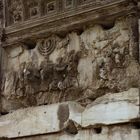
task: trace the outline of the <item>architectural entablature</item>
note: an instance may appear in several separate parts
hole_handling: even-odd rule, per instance
[[[63,35],[67,32],[71,31],[72,30],[78,30],[83,28],[83,26],[94,24],[109,24],[113,22],[115,18],[129,14],[135,12],[136,7],[135,7],[134,3],[130,0],[74,0],[5,0],[4,12],[5,18],[6,19],[4,24],[5,28],[5,32],[7,36],[7,40],[3,44],[3,46],[7,46],[21,41],[21,42],[26,40],[30,38],[34,39],[39,38],[46,37],[53,33],[54,34],[59,34]]]

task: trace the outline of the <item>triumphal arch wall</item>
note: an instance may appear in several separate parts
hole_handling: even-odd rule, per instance
[[[123,140],[140,140],[140,79],[139,26],[139,1],[135,0],[0,0],[0,115],[0,139],[29,140]]]

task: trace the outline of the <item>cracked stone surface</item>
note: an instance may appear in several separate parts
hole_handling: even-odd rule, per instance
[[[65,124],[69,120],[73,121],[72,123],[74,126],[74,122],[78,130],[84,128],[94,127],[101,126],[105,126],[112,125],[120,123],[129,123],[129,121],[138,119],[139,111],[139,89],[135,88],[134,88],[127,91],[113,94],[108,94],[101,97],[94,101],[93,103],[86,107],[86,108],[75,102],[67,102],[49,105],[45,106],[35,107],[25,109],[21,109],[7,115],[1,117],[0,120],[0,136],[3,137],[7,137],[11,138],[27,136],[51,133],[60,132],[69,127],[71,129],[75,126],[71,127]]]
[[[140,140],[140,3],[136,0],[0,0],[0,140],[5,140],[9,139],[18,140],[108,140]]]

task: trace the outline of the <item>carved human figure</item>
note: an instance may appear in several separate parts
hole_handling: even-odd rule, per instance
[[[26,62],[26,66],[24,70],[24,78],[26,81],[27,82],[34,82],[40,79],[40,76],[39,71],[32,62],[28,62],[27,64]]]
[[[18,80],[18,76],[16,72],[14,71],[12,71],[8,73],[5,75],[5,81],[4,92],[3,93],[8,100],[10,99],[14,99],[16,95],[16,89]]]
[[[67,64],[65,63],[63,58],[61,57],[57,59],[57,63],[54,65],[54,74],[52,83],[50,84],[51,90],[53,86],[53,89],[64,90],[65,88],[63,84],[62,84],[65,78],[67,73],[66,68],[67,68]]]
[[[77,82],[77,75],[78,73],[77,68],[79,60],[79,52],[75,52],[73,49],[72,51],[70,51],[66,57],[67,58],[64,58],[65,63],[63,64],[65,64],[64,67],[65,65],[64,69],[65,67],[64,79],[63,81],[59,81],[58,85],[59,89],[63,90],[71,87],[75,86],[75,82]]]

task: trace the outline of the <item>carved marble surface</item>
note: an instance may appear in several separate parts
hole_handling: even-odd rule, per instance
[[[110,139],[117,140],[130,140],[139,139],[139,96],[140,72],[138,43],[137,6],[135,0],[43,0],[4,0],[4,6],[2,10],[1,3],[0,4],[0,81],[0,139],[7,137],[17,139],[42,139],[55,140],[78,139],[82,140],[89,139],[106,140]],[[5,13],[1,11],[4,9]]]
[[[77,9],[82,7],[91,5],[96,8],[96,7],[100,6],[114,2],[116,1],[114,0],[59,0],[61,1],[53,0],[48,1],[44,0],[6,0],[5,3],[7,3],[6,11],[5,12],[7,16],[7,25],[11,25],[15,23],[25,21],[33,18],[42,16],[46,15],[46,16],[54,14],[59,14],[64,12],[68,10],[77,10]]]
[[[139,74],[140,70],[138,62],[135,55],[136,50],[132,46],[132,44],[136,44],[132,36],[132,22],[134,18],[133,16],[131,17],[125,17],[117,19],[114,25],[108,29],[100,25],[95,25],[91,27],[86,29],[80,34],[76,32],[72,32],[62,37],[54,34],[46,38],[39,39],[35,42],[27,40],[24,44],[16,46],[13,45],[11,48],[6,48],[7,56],[8,56],[7,71],[4,76],[2,86],[2,112],[7,112],[23,107],[35,106],[60,102],[67,101],[75,100],[79,102],[85,106],[97,98],[109,92],[118,92],[122,91],[127,90],[132,87],[138,87],[140,83],[140,76]]]
[[[135,15],[136,11],[136,5],[132,2],[134,1],[122,0],[115,0],[89,1],[91,0],[85,1],[79,1],[74,0],[73,2],[59,1],[46,1],[42,0],[42,1],[37,3],[33,1],[28,1],[24,0],[22,4],[20,5],[23,5],[23,11],[22,20],[19,20],[19,22],[14,22],[14,19],[8,13],[8,8],[6,8],[5,19],[5,26],[6,25],[5,29],[5,33],[7,37],[5,41],[3,43],[3,47],[8,47],[14,44],[18,44],[22,42],[26,42],[26,40],[30,39],[30,38],[35,40],[39,38],[48,36],[52,35],[52,33],[61,35],[66,34],[74,30],[82,30],[83,26],[90,26],[88,25],[92,23],[95,24],[111,24],[118,17],[134,13]],[[47,12],[47,6],[49,6],[51,10],[50,12]],[[103,22],[101,18],[105,19]],[[65,4],[67,4],[66,8]]]

